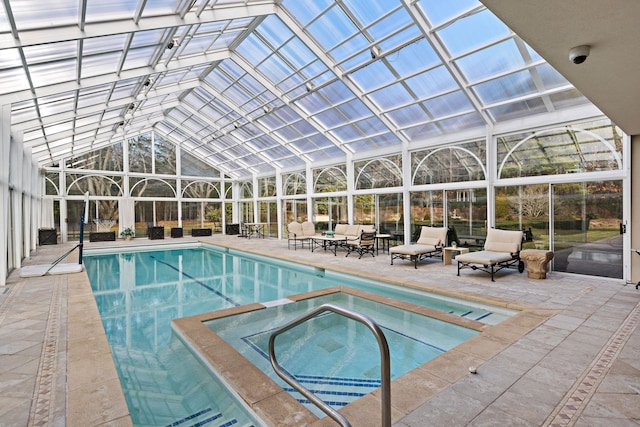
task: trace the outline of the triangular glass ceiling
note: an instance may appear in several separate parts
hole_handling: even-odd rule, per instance
[[[590,104],[566,80],[476,0],[330,0],[238,1],[228,0],[140,1],[59,0],[42,8],[42,3],[31,0],[6,0],[0,14],[2,59],[0,63],[0,91],[4,104],[12,104],[12,131],[22,136],[25,145],[32,148],[35,159],[46,166],[152,129],[233,178],[304,168],[307,163],[343,161],[348,153],[359,157],[380,149],[399,151],[413,142],[492,125],[498,122]]]

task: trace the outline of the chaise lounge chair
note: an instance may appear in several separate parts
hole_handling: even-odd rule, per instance
[[[460,270],[466,268],[483,271],[491,275],[491,280],[494,281],[494,274],[504,268],[517,268],[521,274],[524,270],[524,263],[520,258],[520,251],[522,246],[523,236],[523,231],[489,229],[487,235],[484,247],[484,250],[480,251],[457,255],[454,260],[458,262],[458,277],[460,274]]]
[[[425,258],[437,256],[442,256],[442,252],[446,239],[448,227],[434,227],[422,226],[420,236],[415,244],[409,244],[401,245],[390,248],[391,266],[394,260],[399,258],[409,260],[414,263],[414,268],[417,268],[417,262]]]

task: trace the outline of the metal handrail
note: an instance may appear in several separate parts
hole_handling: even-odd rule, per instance
[[[306,388],[284,370],[277,361],[274,348],[276,336],[299,325],[323,312],[330,311],[360,322],[369,328],[373,333],[379,345],[381,356],[381,396],[382,418],[382,427],[391,427],[390,375],[390,360],[388,343],[379,325],[368,316],[330,304],[323,304],[277,329],[269,338],[269,353],[271,364],[275,371],[281,378],[342,426],[348,427],[352,426],[347,419]]]

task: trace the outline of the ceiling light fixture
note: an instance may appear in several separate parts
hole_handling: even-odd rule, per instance
[[[169,49],[169,50],[176,46],[179,46],[179,42],[178,39],[174,38],[167,44],[167,49]]]
[[[372,46],[370,50],[371,55],[371,59],[377,59],[380,55],[380,49],[376,46]]]
[[[314,88],[314,86],[312,82],[308,82],[305,84],[307,92],[311,92]]]

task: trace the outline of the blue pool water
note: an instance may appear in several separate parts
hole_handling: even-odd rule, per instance
[[[487,306],[471,305],[448,299],[436,299],[416,291],[404,291],[399,287],[375,283],[320,269],[281,262],[215,247],[205,246],[190,248],[158,251],[142,250],[123,253],[101,253],[89,250],[84,261],[135,426],[165,426],[169,425],[192,426],[261,425],[242,405],[236,402],[226,390],[172,333],[170,323],[173,319],[255,302],[270,302],[291,295],[339,285],[345,285],[437,308],[444,311],[494,324],[509,316],[511,312]]]

